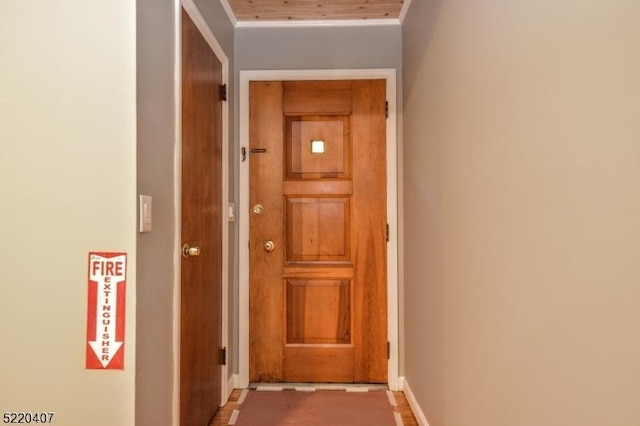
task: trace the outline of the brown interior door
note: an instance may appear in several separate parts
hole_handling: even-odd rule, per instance
[[[222,253],[221,188],[222,106],[219,98],[222,73],[222,66],[184,9],[182,15],[182,242],[193,250],[188,258],[183,257],[181,271],[180,380],[180,417],[182,426],[194,425],[201,426],[208,424],[217,410],[221,400],[221,367],[219,363],[219,350],[221,346],[221,259]]]
[[[386,130],[385,107],[386,82],[382,80],[356,81],[250,82],[250,380],[254,382],[334,382],[387,383],[386,206]]]

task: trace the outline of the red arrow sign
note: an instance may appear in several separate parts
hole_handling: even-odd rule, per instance
[[[90,252],[89,257],[88,301],[86,358],[86,369],[124,369],[125,298],[126,290],[126,253],[112,253]]]

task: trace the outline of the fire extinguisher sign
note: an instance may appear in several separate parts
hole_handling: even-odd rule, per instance
[[[126,274],[127,253],[117,253],[89,252],[87,331],[86,354],[86,369],[124,369],[124,354]]]

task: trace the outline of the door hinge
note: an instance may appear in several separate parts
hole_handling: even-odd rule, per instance
[[[223,101],[227,101],[227,86],[226,84],[222,84],[220,87],[220,100]]]
[[[390,228],[388,222],[386,225],[386,241],[389,242],[390,240]]]
[[[218,364],[221,365],[227,365],[227,348],[225,347],[219,349],[219,360]]]
[[[390,342],[387,342],[387,358],[389,361],[390,357]]]
[[[385,117],[388,118],[389,116],[389,102],[387,101],[385,101]]]

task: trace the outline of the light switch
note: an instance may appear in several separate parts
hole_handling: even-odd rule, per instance
[[[152,232],[152,196],[140,195],[139,198],[139,232]]]

